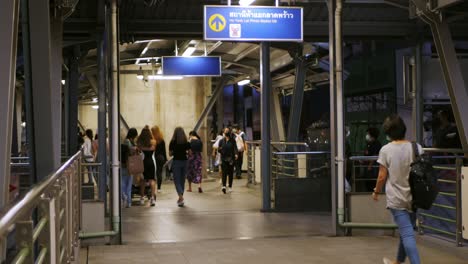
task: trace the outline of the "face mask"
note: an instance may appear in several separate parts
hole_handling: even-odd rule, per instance
[[[365,139],[366,137],[366,141],[371,141],[371,136],[368,134],[367,133]]]
[[[386,137],[387,141],[392,141],[392,139],[387,135]]]

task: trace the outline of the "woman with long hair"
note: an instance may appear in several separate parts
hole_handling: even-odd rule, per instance
[[[122,155],[122,164],[121,173],[122,177],[121,182],[122,195],[122,199],[124,203],[127,208],[131,207],[132,201],[132,191],[133,175],[130,175],[127,167],[128,163],[128,157],[131,155],[135,155],[137,151],[136,145],[135,141],[138,135],[138,131],[134,128],[130,128],[127,133],[127,135],[123,143],[121,155]]]
[[[158,192],[161,192],[162,178],[162,171],[163,167],[167,160],[165,141],[164,140],[163,135],[159,127],[155,125],[151,129],[152,134],[154,139],[156,143],[155,151],[154,152],[154,156],[156,163],[157,188]]]
[[[201,184],[202,182],[202,157],[201,153],[203,148],[203,144],[200,137],[194,130],[189,133],[189,141],[191,146],[188,157],[188,167],[187,178],[189,185],[188,192],[192,192],[192,183],[199,184],[198,190],[199,194],[203,192]]]
[[[175,187],[179,197],[177,203],[179,207],[184,207],[184,196],[183,198],[184,191],[185,179],[187,171],[187,153],[190,148],[190,144],[187,139],[187,137],[182,127],[177,127],[174,131],[173,136],[169,145],[169,150],[170,156],[173,156],[172,167],[173,174]]]
[[[144,180],[140,182],[140,196],[141,194],[140,203],[142,205],[144,205],[144,201],[145,191],[146,182],[149,182],[151,188],[150,201],[150,206],[155,206],[156,198],[156,185],[155,181],[156,169],[156,165],[153,156],[155,149],[155,142],[153,138],[152,134],[148,126],[145,126],[142,130],[138,138],[137,143],[138,149],[144,153],[144,161],[143,159],[144,167],[144,173],[143,171]]]
[[[387,207],[390,211],[399,230],[400,240],[396,260],[392,261],[386,258],[382,259],[385,264],[399,264],[404,262],[407,256],[411,264],[420,264],[420,258],[416,244],[414,229],[416,217],[414,210],[413,212],[411,190],[409,181],[410,167],[414,160],[413,146],[411,142],[405,139],[406,127],[403,120],[397,115],[391,115],[384,120],[383,130],[391,142],[381,148],[377,162],[380,164],[378,177],[376,185],[372,194],[373,199],[377,201],[380,194],[385,184],[385,190],[387,201]],[[417,146],[419,153],[422,153],[422,147],[418,144]]]
[[[221,155],[222,177],[222,191],[225,195],[227,191],[232,193],[233,174],[235,162],[238,157],[238,151],[236,142],[233,134],[229,128],[225,128],[224,137],[219,143],[218,151]],[[229,180],[228,191],[226,188],[227,178]]]

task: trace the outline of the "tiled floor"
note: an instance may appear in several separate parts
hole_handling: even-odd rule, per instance
[[[186,206],[182,208],[177,207],[174,187],[170,184],[163,185],[163,193],[158,195],[156,207],[139,206],[123,209],[123,234],[124,246],[97,246],[82,250],[82,263],[96,264],[101,263],[188,263],[192,264],[201,263],[207,264],[214,263],[343,263],[381,263],[382,256],[392,257],[395,253],[398,240],[394,237],[330,237],[330,215],[303,213],[261,213],[259,186],[246,188],[244,180],[236,180],[233,194],[222,194],[218,181],[205,184],[203,193],[186,193]],[[455,250],[453,244],[444,245],[429,243],[425,240],[417,242],[423,259],[422,263],[468,263],[468,252],[465,248]]]

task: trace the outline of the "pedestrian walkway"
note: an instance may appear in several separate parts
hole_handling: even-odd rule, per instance
[[[180,209],[176,204],[177,197],[171,183],[163,184],[163,193],[159,194],[156,206],[135,206],[123,209],[123,246],[92,246],[81,250],[81,263],[98,264],[105,263],[122,264],[131,263],[212,264],[235,263],[248,264],[271,263],[286,264],[290,263],[365,264],[380,264],[384,256],[392,258],[397,250],[398,236],[373,236],[331,237],[330,215],[314,213],[260,213],[260,195],[259,186],[245,187],[245,180],[235,180],[233,194],[222,194],[218,181],[204,184],[204,193],[186,193],[186,207]],[[423,264],[457,264],[468,263],[468,248],[455,248],[453,243],[432,240],[427,236],[417,238]]]

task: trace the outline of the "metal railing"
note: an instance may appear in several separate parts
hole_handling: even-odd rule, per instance
[[[99,173],[99,169],[102,163],[94,162],[81,162],[80,178],[82,185],[86,185],[89,188],[83,188],[83,200],[98,200],[98,187],[100,186],[99,182],[102,180]]]
[[[261,141],[246,141],[247,149],[247,185],[252,184],[256,185],[257,183],[255,179],[256,155],[255,150],[261,148]],[[272,152],[276,151],[280,152],[285,151],[287,147],[296,148],[301,148],[298,150],[304,151],[308,150],[308,145],[304,142],[293,142],[271,141],[270,146]]]
[[[10,263],[69,263],[75,259],[79,245],[79,235],[81,215],[81,185],[80,174],[81,152],[78,152],[66,162],[56,171],[34,186],[21,198],[6,206],[0,215],[0,238],[5,239],[11,234],[15,234],[15,249],[12,258],[6,261]]]
[[[433,204],[431,210],[418,210],[417,214],[418,218],[418,230],[421,235],[426,231],[449,236],[455,238],[456,246],[462,246],[463,242],[462,233],[463,229],[462,225],[461,198],[461,169],[466,158],[461,155],[465,153],[461,150],[455,149],[448,149],[424,148],[425,154],[430,155],[433,162],[433,167],[437,174],[440,192],[436,200]],[[351,182],[353,192],[360,191],[357,185],[361,182],[373,182],[375,184],[377,177],[377,173],[373,174],[374,177],[357,177],[356,168],[369,168],[368,162],[374,162],[379,158],[376,156],[353,156],[348,159],[353,163]],[[370,165],[371,169],[379,166],[377,165]]]

